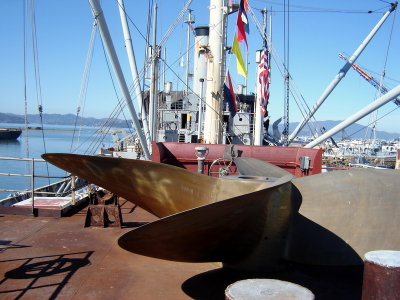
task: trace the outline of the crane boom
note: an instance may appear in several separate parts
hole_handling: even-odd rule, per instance
[[[378,90],[383,94],[386,94],[388,91],[388,89],[384,86],[379,83],[375,78],[364,70],[359,66],[353,62],[352,67],[357,73]],[[400,106],[400,99],[398,98],[396,98],[392,101],[398,106]],[[349,60],[341,53],[339,55],[340,59],[341,58],[347,61]]]

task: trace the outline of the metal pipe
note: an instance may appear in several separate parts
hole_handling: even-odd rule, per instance
[[[368,35],[345,64],[340,70],[339,72],[324,91],[318,100],[311,109],[310,111],[298,125],[289,137],[288,140],[288,144],[296,137],[301,130],[307,123],[318,109],[331,93],[341,80],[346,74],[358,57],[366,47],[370,41],[388,17],[391,12],[395,10],[397,6],[397,2],[391,4],[392,6],[384,15]]]
[[[387,93],[365,107],[339,124],[322,135],[310,143],[305,146],[305,148],[311,148],[319,144],[347,127],[352,124],[356,122],[370,113],[379,108],[385,104],[391,101],[400,95],[400,84]]]
[[[123,94],[132,119],[132,122],[138,135],[144,154],[145,159],[150,160],[151,158],[147,143],[138,119],[136,113],[134,106],[133,106],[128,87],[124,78],[124,76],[118,59],[116,53],[108,28],[104,15],[98,0],[89,0],[90,4],[92,8],[92,12],[94,17],[98,22],[101,35],[105,44],[105,48],[112,65],[114,71],[119,83],[121,90]]]
[[[62,193],[64,188],[66,184],[66,181],[64,181],[57,190],[55,194],[57,195]]]
[[[35,216],[35,212],[34,199],[34,165],[35,165],[34,163],[35,161],[33,157],[31,160],[32,175],[31,176],[31,192],[32,198],[31,196],[32,200],[32,215]]]
[[[200,78],[199,80],[201,84],[200,96],[199,101],[199,106],[198,113],[199,111],[198,129],[198,141],[200,144],[201,140],[201,131],[202,123],[203,107],[203,103],[204,91],[203,87],[204,83],[204,78]]]
[[[30,161],[33,159],[31,158],[22,158],[6,157],[0,157],[0,160],[15,160],[26,161]],[[35,158],[35,161],[38,162],[47,162],[43,159],[41,159]]]
[[[164,54],[163,61],[164,61],[163,66],[163,72],[162,70],[163,78],[163,82],[164,92],[167,92],[165,91],[166,79],[166,72],[167,56],[167,50],[165,46],[164,50]]]
[[[140,83],[140,79],[138,73],[132,41],[127,21],[125,9],[123,0],[118,0],[119,11],[121,20],[121,23],[125,40],[125,44],[129,62],[131,72],[138,105],[139,112],[141,116],[143,127],[144,132],[146,139],[148,147],[150,148],[151,142],[146,111],[143,106],[143,100],[141,88]]]
[[[185,88],[186,94],[188,93],[189,89],[189,77],[190,71],[189,73],[190,57],[189,53],[190,47],[190,37],[192,23],[194,23],[193,19],[192,21],[192,17],[191,13],[192,11],[193,10],[189,9],[188,20],[184,22],[188,24],[187,36],[187,40],[186,59],[186,71],[185,84]]]

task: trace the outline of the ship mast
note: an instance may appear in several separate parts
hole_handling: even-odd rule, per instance
[[[123,32],[125,40],[125,44],[129,62],[130,67],[137,101],[140,115],[142,120],[143,128],[147,143],[149,148],[151,144],[151,141],[146,111],[144,109],[143,104],[143,100],[140,83],[140,79],[138,73],[132,41],[126,16],[124,4],[123,0],[118,0],[118,4]]]
[[[206,92],[206,109],[204,129],[204,139],[205,143],[215,144],[220,143],[221,137],[220,129],[221,103],[222,99],[221,90],[221,81],[222,83],[221,71],[224,63],[223,58],[225,30],[224,0],[210,0],[210,20],[209,47],[207,71]]]
[[[136,114],[129,91],[128,87],[123,74],[122,69],[117,56],[108,28],[104,15],[98,0],[89,0],[94,18],[96,19],[99,25],[100,33],[103,39],[105,46],[106,51],[109,58],[114,71],[117,78],[122,92],[132,119],[133,126],[134,126],[140,141],[144,154],[144,159],[150,160],[151,158],[149,150],[147,145],[145,136],[143,132]]]
[[[192,10],[190,9],[188,9],[188,19],[185,21],[184,22],[188,24],[187,33],[187,40],[186,59],[186,69],[185,86],[185,90],[187,95],[189,90],[189,86],[190,68],[189,69],[190,62],[190,57],[189,53],[190,47],[190,40],[192,28],[192,23],[193,25],[194,21],[192,18]]]
[[[395,10],[397,6],[397,2],[391,4],[391,7],[384,15],[360,45],[342,68],[324,91],[318,100],[311,109],[311,111],[304,118],[295,129],[289,137],[287,143],[288,144],[294,139],[301,130],[307,123],[318,109],[331,93],[334,89],[345,76],[347,72],[365,48],[388,17],[391,12]]]
[[[152,36],[151,59],[151,70],[150,93],[149,108],[150,130],[151,140],[154,141],[156,140],[157,126],[157,120],[158,98],[158,76],[159,48],[156,42],[157,30],[156,31],[157,25],[157,5],[158,4],[154,3],[153,10],[153,21]]]

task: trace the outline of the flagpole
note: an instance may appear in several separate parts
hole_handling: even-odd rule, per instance
[[[260,65],[265,63],[261,59],[263,50],[259,52],[259,64],[257,68],[256,87],[256,91],[257,91],[256,95],[255,112],[255,120],[254,141],[254,145],[262,145],[263,143],[264,132],[263,131],[263,115],[261,109],[262,97],[265,96],[261,94],[261,84],[259,78],[260,78],[260,74],[262,70]],[[264,34],[263,41],[263,46],[265,46],[265,38],[267,30],[267,16],[266,9],[261,11],[263,15],[263,30]],[[267,56],[267,53],[263,54]]]

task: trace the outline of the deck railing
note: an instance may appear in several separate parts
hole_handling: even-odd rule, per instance
[[[72,205],[76,204],[75,192],[76,190],[76,183],[80,179],[72,175],[64,176],[48,176],[40,175],[36,174],[35,169],[36,163],[46,162],[45,160],[36,158],[24,158],[4,157],[0,157],[0,161],[6,160],[21,161],[30,162],[30,174],[12,173],[4,173],[0,172],[0,176],[9,176],[26,177],[30,178],[30,190],[19,190],[7,188],[0,187],[0,192],[4,192],[17,193],[25,194],[28,199],[29,194],[32,199],[32,212],[34,212],[35,206],[35,194],[46,195],[61,196],[71,194],[71,199]],[[38,178],[61,179],[59,182],[55,182],[46,186],[42,187],[35,188],[36,181]],[[3,201],[13,197],[11,196],[2,199]],[[57,188],[52,191],[51,190],[53,185]]]

